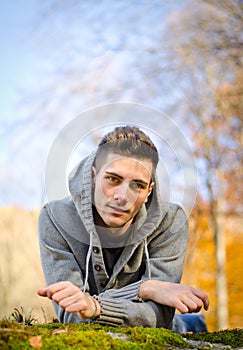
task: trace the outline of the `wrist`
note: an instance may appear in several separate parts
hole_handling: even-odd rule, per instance
[[[141,281],[141,282],[138,289],[138,298],[143,300],[147,300],[152,299],[151,287],[150,286],[149,280],[145,280],[147,281]]]
[[[90,320],[94,320],[99,317],[99,316],[101,312],[100,303],[95,298],[91,297],[90,298],[92,301],[95,308],[94,309],[93,315],[90,318]]]
[[[99,301],[94,297],[90,296],[86,296],[87,306],[88,307],[84,310],[78,312],[79,317],[80,317],[83,319],[87,319],[94,320],[98,318],[100,316],[101,312],[101,306]]]
[[[139,287],[138,296],[139,297],[144,300],[155,300],[158,292],[165,286],[167,282],[165,282],[158,280],[147,280],[142,282]]]

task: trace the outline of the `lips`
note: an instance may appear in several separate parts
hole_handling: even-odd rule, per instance
[[[110,205],[108,205],[108,208],[113,212],[119,214],[127,213],[128,211],[129,210],[122,209],[122,208]]]

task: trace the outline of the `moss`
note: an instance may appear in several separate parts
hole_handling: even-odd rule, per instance
[[[4,349],[2,350],[9,349],[26,349],[25,343],[26,343],[31,335],[31,334],[25,326],[12,322],[4,321],[0,323],[0,349]]]
[[[171,345],[183,348],[186,344],[182,337],[170,331],[163,329],[156,329],[133,327],[135,328],[122,328],[106,327],[98,325],[93,325],[86,324],[76,325],[70,324],[66,325],[58,324],[45,324],[28,326],[6,321],[0,323],[0,349],[31,349],[30,339],[36,336],[41,336],[41,341],[40,348],[49,350],[76,349],[85,349],[122,350],[126,349],[130,350],[143,349],[165,349],[167,345]],[[122,335],[126,335],[125,341],[123,336]]]
[[[132,342],[141,344],[141,348],[152,349],[162,349],[169,345],[175,346],[179,348],[183,348],[188,345],[183,339],[181,335],[176,334],[172,331],[161,328],[147,328],[135,327],[127,330],[126,334],[129,336]]]
[[[152,350],[163,349],[169,349],[190,348],[190,345],[185,341],[181,335],[173,333],[172,331],[164,329],[133,327],[121,328],[107,327],[96,324],[83,324],[79,325],[69,324],[61,324],[57,323],[34,325],[24,325],[4,320],[0,322],[0,348],[4,350],[27,349],[56,350],[83,349],[94,350],[98,349],[107,350],[137,350],[148,349]],[[191,339],[212,342],[218,342],[237,347],[242,346],[242,330],[234,330],[215,333],[203,333],[191,335],[186,335],[186,337]],[[36,340],[38,343],[31,343]]]
[[[186,338],[189,339],[194,340],[198,340],[213,343],[221,343],[225,345],[229,345],[234,348],[236,348],[243,347],[243,329],[234,329],[232,330],[225,330],[217,332],[206,333],[197,333],[189,335],[186,335]]]

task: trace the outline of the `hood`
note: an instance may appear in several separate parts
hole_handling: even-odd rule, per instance
[[[92,199],[93,195],[92,191],[93,191],[92,187],[93,179],[92,168],[96,153],[94,152],[84,159],[74,168],[69,177],[69,190],[77,211],[86,229],[90,233],[96,231],[96,229],[93,218]],[[161,201],[157,176],[157,174],[153,180],[155,184],[151,194],[150,195],[147,203],[141,209],[138,215],[135,224],[131,224],[137,229],[131,231],[137,234],[131,234],[129,238],[129,244],[137,245],[155,230],[161,222],[167,211],[167,205]]]

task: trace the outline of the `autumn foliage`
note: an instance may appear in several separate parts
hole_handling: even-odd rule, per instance
[[[209,311],[204,312],[208,327],[212,331],[217,328],[216,316],[217,298],[216,286],[217,270],[215,243],[214,234],[210,224],[210,211],[207,204],[201,202],[198,203],[189,219],[189,244],[183,277],[183,283],[192,285],[196,287],[204,290],[208,293],[210,300],[210,306]],[[243,302],[242,297],[243,287],[242,283],[243,267],[243,218],[235,214],[220,217],[220,225],[222,234],[225,236],[226,254],[226,265],[225,267],[227,280],[228,300],[229,324],[229,328],[242,328],[243,324]]]

